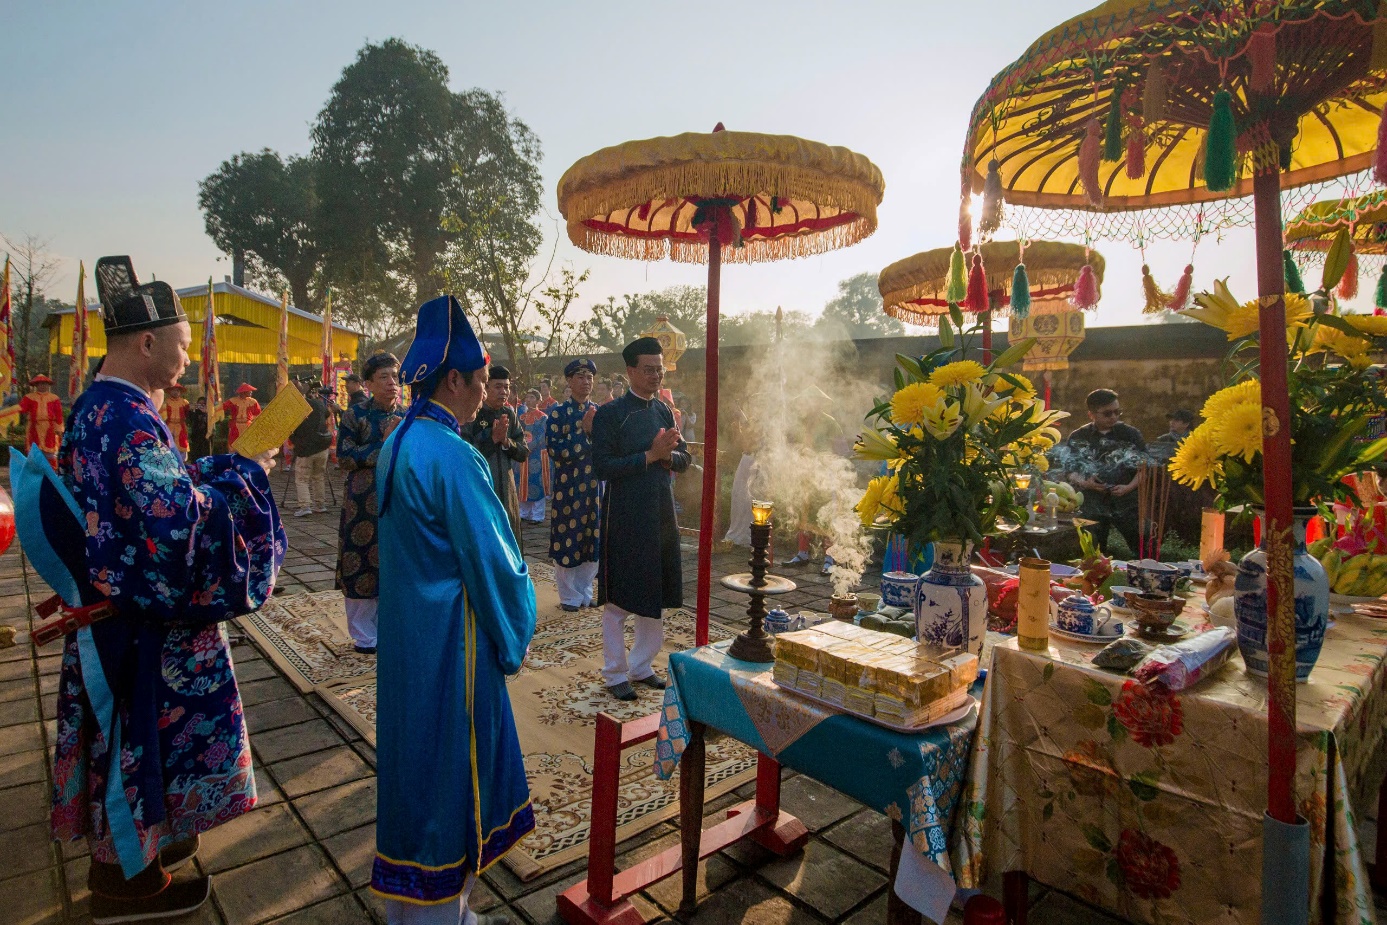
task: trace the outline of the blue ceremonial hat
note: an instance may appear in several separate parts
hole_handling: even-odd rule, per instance
[[[563,373],[566,378],[574,375],[580,370],[585,369],[596,376],[597,370],[594,362],[588,358],[574,359],[566,365]]]
[[[468,372],[488,366],[489,356],[473,330],[459,301],[451,295],[444,295],[425,303],[418,310],[416,334],[401,365],[401,383],[407,385],[417,384],[439,369],[455,369],[461,372]]]

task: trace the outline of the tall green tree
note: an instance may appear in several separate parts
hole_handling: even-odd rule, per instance
[[[904,333],[904,326],[900,321],[884,313],[882,300],[877,287],[877,273],[866,272],[841,280],[838,285],[838,295],[827,303],[816,327],[826,329],[841,327],[849,338],[858,339],[892,336]]]
[[[676,286],[653,292],[623,295],[620,300],[610,296],[606,303],[592,306],[592,319],[580,324],[576,347],[595,353],[619,353],[626,344],[638,337],[663,315],[687,336],[689,348],[703,347],[706,341],[707,290],[701,286]]]
[[[775,312],[760,311],[723,317],[720,321],[720,342],[726,346],[769,344],[775,342],[778,335],[789,341],[806,340],[814,327],[805,312],[797,311],[784,312],[778,327]]]
[[[276,152],[266,149],[256,153],[243,153],[233,156],[200,183],[199,200],[208,234],[222,251],[243,258],[252,283],[273,291],[287,285],[294,305],[309,311],[321,306],[321,292],[312,295],[309,288],[320,274],[323,252],[318,239],[319,227],[314,165],[307,158],[291,157],[286,161]]]

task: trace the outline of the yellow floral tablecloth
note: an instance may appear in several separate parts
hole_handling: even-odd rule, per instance
[[[1130,677],[1090,665],[1099,647],[1052,638],[1049,654],[1019,650],[1014,639],[994,647],[963,811],[954,829],[953,868],[960,886],[973,887],[1008,870],[1019,870],[1135,922],[1257,925],[1260,920],[1262,821],[1266,804],[1267,694],[1265,682],[1246,673],[1240,656],[1190,690],[1170,697],[1153,693]],[[1373,902],[1354,826],[1355,815],[1373,804],[1383,773],[1382,739],[1387,728],[1387,621],[1347,615],[1329,630],[1311,679],[1297,688],[1298,750],[1296,789],[1300,810],[1312,825],[1311,920],[1374,924]],[[1186,610],[1185,620],[1202,619],[1197,597]]]

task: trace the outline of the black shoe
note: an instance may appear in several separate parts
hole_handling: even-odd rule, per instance
[[[377,652],[377,648],[373,646],[368,647],[354,644],[353,648],[356,653],[364,655],[375,655]]]
[[[566,612],[574,613],[579,612],[581,608],[576,605],[565,604],[561,604],[561,609]]]
[[[626,701],[635,701],[638,699],[637,694],[630,682],[624,681],[614,685],[607,687],[607,691],[614,697],[619,700]]]
[[[95,893],[91,895],[90,907],[93,925],[109,925],[160,920],[186,915],[201,907],[210,897],[210,877],[203,876],[192,880],[172,883],[160,893],[150,897],[138,899],[117,898]]]
[[[646,686],[656,690],[664,690],[667,686],[667,682],[657,674],[652,674],[651,676],[639,679],[635,679],[633,683]]]
[[[195,834],[190,838],[184,839],[171,844],[166,848],[160,851],[160,863],[165,871],[171,873],[191,861],[197,854],[200,844],[199,836]]]

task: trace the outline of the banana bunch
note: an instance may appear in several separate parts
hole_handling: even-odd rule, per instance
[[[1341,551],[1332,547],[1330,538],[1323,538],[1310,545],[1307,550],[1320,561],[1328,575],[1331,590],[1335,593],[1348,596],[1377,597],[1387,594],[1387,556],[1364,552],[1344,559]]]
[[[1077,511],[1083,503],[1083,494],[1067,482],[1053,482],[1047,480],[1043,482],[1044,493],[1055,492],[1059,501],[1057,509],[1059,513],[1065,513]]]

